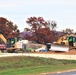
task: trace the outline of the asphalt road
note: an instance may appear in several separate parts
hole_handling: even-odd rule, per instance
[[[76,71],[73,71],[69,72],[65,72],[61,73],[49,74],[45,74],[48,75],[76,75]]]

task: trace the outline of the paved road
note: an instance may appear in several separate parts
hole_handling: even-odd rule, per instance
[[[48,75],[76,75],[76,71],[73,71],[69,72],[65,72],[61,73],[49,74],[45,74]]]

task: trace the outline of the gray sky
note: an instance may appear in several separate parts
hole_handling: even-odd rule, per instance
[[[22,31],[23,31],[24,28],[28,27],[28,25],[26,23],[27,18],[32,17],[30,16],[34,17],[33,16],[39,17],[39,16],[44,18],[46,20],[51,20],[49,21],[55,20],[57,23],[57,30],[60,30],[61,31],[66,28],[70,28],[74,30],[75,32],[76,30],[76,0],[0,0],[0,17],[3,17],[9,19],[7,20],[11,20],[14,24],[17,24],[21,32]]]

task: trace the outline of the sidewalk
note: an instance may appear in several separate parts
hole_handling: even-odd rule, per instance
[[[49,54],[43,53],[45,54],[33,53],[0,53],[0,57],[4,57],[15,56],[27,56],[40,57],[49,58],[62,59],[72,60],[76,60],[76,55],[68,54],[69,55],[61,54]]]

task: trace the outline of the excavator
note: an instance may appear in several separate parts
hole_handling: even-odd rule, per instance
[[[76,36],[73,34],[69,34],[71,35],[66,35],[59,38],[57,42],[52,43],[51,46],[50,50],[53,51],[66,51],[67,52],[72,49],[76,49]]]
[[[9,52],[13,53],[14,52],[18,52],[18,50],[22,50],[22,41],[20,41],[16,38],[10,38],[6,39],[3,35],[4,34],[0,34],[0,48],[1,52]]]
[[[17,38],[9,38],[8,37],[7,42],[6,48],[7,52],[12,53],[17,52],[15,53],[19,52],[22,52],[22,40],[18,40]]]

